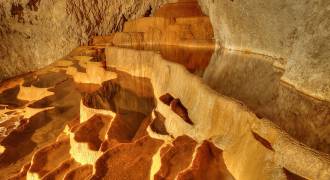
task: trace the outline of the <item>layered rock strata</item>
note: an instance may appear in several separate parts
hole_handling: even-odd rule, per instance
[[[280,80],[288,84],[301,92],[318,100],[329,102],[330,98],[330,31],[329,27],[330,23],[329,12],[330,2],[326,0],[315,0],[311,1],[307,0],[299,1],[276,1],[268,0],[264,1],[254,0],[249,1],[225,0],[198,0],[204,12],[210,17],[214,30],[215,38],[219,45],[230,50],[245,52],[267,56],[276,61],[285,70]]]
[[[161,8],[155,12],[159,16],[142,18],[125,23],[123,32],[113,34],[109,36],[102,36],[94,37],[93,44],[98,45],[112,45],[122,47],[147,50],[159,51],[163,58],[175,62],[182,64],[191,72],[203,77],[203,81],[218,92],[241,101],[256,113],[261,118],[265,118],[269,119],[299,141],[304,143],[313,148],[326,153],[330,152],[329,122],[330,104],[328,101],[321,100],[310,94],[306,94],[293,87],[282,79],[285,70],[281,63],[276,59],[264,55],[227,49],[222,47],[217,49],[210,61],[210,57],[215,47],[211,23],[208,18],[201,13],[201,10],[196,10],[193,17],[185,16],[182,14],[174,13],[160,16],[164,9],[179,7],[191,7],[192,2],[182,2],[180,3],[173,3]],[[181,10],[185,12],[188,10]]]
[[[315,136],[307,138],[296,123],[280,125],[286,120],[280,113],[291,113],[293,109],[281,107],[286,97],[295,97],[307,106],[307,113],[314,113],[313,108],[319,109],[320,105],[284,88],[276,82],[281,71],[276,69],[272,61],[261,61],[246,54],[241,58],[221,58],[229,52],[217,52],[211,57],[214,47],[210,22],[201,12],[196,1],[183,1],[164,6],[155,12],[155,16],[127,22],[124,26],[124,32],[93,38],[94,45],[76,48],[68,56],[41,70],[2,83],[0,87],[1,121],[2,132],[0,162],[0,179],[167,179],[323,179],[330,177],[330,161],[329,155],[314,150],[294,139],[283,130],[296,130],[298,139],[320,145],[319,138]],[[259,81],[235,77],[241,75],[239,71],[246,71],[255,76]],[[226,66],[226,59],[238,64],[230,68]],[[223,94],[242,100],[249,108],[240,102]],[[243,93],[247,89],[252,87],[255,91]],[[320,126],[315,126],[321,131],[328,132]],[[263,91],[261,98],[254,94]],[[237,84],[241,84],[242,89],[236,90]],[[273,92],[264,87],[275,87]],[[322,105],[326,113],[329,106]],[[303,112],[297,105],[297,112]],[[298,119],[305,115],[301,113]],[[287,121],[298,120],[294,118]]]

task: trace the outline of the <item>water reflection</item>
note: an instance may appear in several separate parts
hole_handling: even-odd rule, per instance
[[[203,80],[211,87],[222,94],[239,100],[243,102],[255,112],[260,118],[264,117],[269,119],[300,141],[318,150],[329,153],[330,151],[330,135],[328,132],[328,122],[330,122],[330,104],[306,96],[293,89],[286,86],[280,79],[284,71],[273,66],[274,60],[265,56],[234,51],[224,50],[219,50],[214,53],[210,62],[203,75]]]
[[[210,42],[211,43],[206,46],[202,47],[195,46],[197,47],[182,46],[168,45],[150,45],[128,46],[118,46],[121,47],[140,50],[146,50],[158,52],[165,60],[177,63],[183,65],[188,71],[197,75],[201,76],[208,65],[209,63],[215,48],[214,44]]]

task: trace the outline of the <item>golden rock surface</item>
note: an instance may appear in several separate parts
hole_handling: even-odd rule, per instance
[[[239,97],[235,93],[229,94],[230,90],[216,85],[221,79],[221,72],[214,72],[214,62],[218,57],[213,53],[215,49],[212,27],[207,17],[203,15],[196,1],[184,0],[177,3],[167,4],[155,12],[155,17],[149,17],[128,21],[124,26],[123,32],[93,38],[93,45],[76,48],[68,56],[41,70],[27,74],[5,82],[0,85],[0,130],[0,179],[131,179],[141,180],[148,179],[178,179],[183,180],[194,179],[201,180],[208,179],[245,180],[268,179],[314,179],[327,180],[330,175],[330,161],[329,155],[312,149],[291,137],[282,126],[278,127],[275,120],[270,118],[269,111],[248,98],[254,96],[250,94]],[[242,100],[247,106],[236,100]],[[212,78],[212,73],[218,76]]]

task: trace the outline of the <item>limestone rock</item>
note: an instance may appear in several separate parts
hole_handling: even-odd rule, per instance
[[[288,85],[281,77],[285,73],[282,64],[272,57],[259,54],[235,51],[215,46],[213,38],[213,30],[210,22],[194,0],[180,0],[162,6],[153,13],[156,16],[127,21],[123,26],[123,32],[94,37],[90,45],[76,48],[66,56],[50,65],[31,73],[19,76],[0,84],[0,179],[119,179],[225,179],[229,180],[238,179],[248,180],[263,179],[313,179],[328,180],[330,175],[330,155],[319,151],[329,152],[327,121],[330,107],[328,101],[321,101]],[[12,10],[19,22],[24,21],[24,7],[16,3]],[[29,1],[26,5],[35,12],[42,1]],[[85,13],[85,6],[77,4]]]
[[[330,101],[330,31],[329,27],[330,23],[329,9],[330,3],[328,0],[320,0],[286,1],[282,0],[276,1],[268,0],[264,1],[254,0],[247,1],[229,0],[198,0],[204,13],[208,14],[213,25],[215,37],[219,44],[228,49],[248,52],[272,57],[281,63],[285,71],[281,79],[300,91],[321,100]]]
[[[122,29],[123,23],[129,19],[133,19],[143,16],[147,16],[153,12],[156,7],[164,2],[161,0],[157,1],[151,0],[144,1],[136,0],[116,0],[112,1],[102,0],[93,1],[85,0],[61,0],[57,1],[45,0],[2,0],[0,3],[0,38],[1,42],[0,49],[0,81],[18,75],[32,71],[45,66],[66,55],[73,49],[80,45],[87,45],[91,36],[96,35],[105,35]]]

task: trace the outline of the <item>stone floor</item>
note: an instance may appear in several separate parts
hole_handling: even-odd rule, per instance
[[[282,73],[280,68],[276,68],[271,60],[240,53],[225,52],[217,49],[214,45],[212,27],[208,17],[203,15],[197,2],[188,0],[167,4],[156,11],[153,17],[147,17],[126,22],[123,31],[112,35],[94,37],[91,45],[76,48],[68,55],[49,66],[34,72],[16,77],[0,84],[0,179],[134,179],[138,180],[149,179],[244,179],[327,179],[330,175],[330,166],[329,155],[309,148],[300,141],[314,148],[328,152],[329,148],[329,133],[323,123],[329,119],[330,105],[304,96],[280,83],[278,78]],[[298,101],[304,109],[294,108]],[[289,98],[291,102],[285,102]]]

